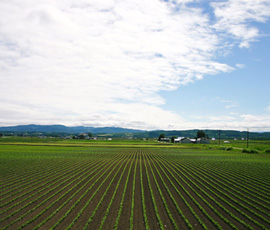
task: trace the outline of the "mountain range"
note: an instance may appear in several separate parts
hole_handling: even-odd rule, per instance
[[[69,127],[62,125],[17,125],[19,126],[0,127],[0,131],[5,135],[39,135],[39,134],[56,136],[71,135],[69,134],[75,135],[81,133],[91,133],[97,136],[101,136],[104,135],[117,138],[135,137],[138,138],[157,138],[162,133],[167,137],[190,137],[192,138],[196,136],[198,129],[188,130],[177,130],[169,131],[163,130],[147,131],[143,130],[129,129],[117,127],[89,127],[81,126]],[[225,130],[204,130],[205,134],[207,134],[209,138],[215,138],[228,139],[235,139],[246,138],[248,134],[249,139],[270,139],[270,132],[249,132],[245,131]]]
[[[92,133],[96,134],[105,133],[130,133],[143,132],[143,130],[138,130],[121,128],[117,127],[87,127],[83,126],[69,127],[62,125],[36,125],[33,124],[29,125],[23,125],[4,127],[0,127],[0,131],[17,132],[39,132],[44,133],[42,132],[49,133]]]

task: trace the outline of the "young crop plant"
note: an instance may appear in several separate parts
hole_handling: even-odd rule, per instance
[[[132,194],[131,209],[130,220],[130,224],[129,229],[132,230],[133,230],[134,214],[135,198],[136,180],[136,176],[138,157],[138,152],[136,155],[136,159],[134,171],[133,176],[132,190]]]
[[[125,171],[127,167],[130,162],[130,159],[128,159],[123,169],[119,179],[118,180],[117,184],[114,190],[114,192],[111,198],[110,202],[107,207],[106,211],[99,228],[100,230],[103,229],[103,226],[109,213],[111,207],[117,192],[119,186]],[[131,169],[131,164],[130,167]],[[133,163],[133,160],[132,161]]]
[[[31,185],[35,180],[39,182],[43,179],[45,179],[49,176],[48,175],[55,173],[53,172],[56,171],[54,166],[49,166],[49,167],[43,170],[34,170],[26,174],[20,175],[21,176],[16,176],[13,180],[8,177],[6,178],[9,178],[8,183],[4,181],[3,182],[3,186],[0,188],[1,192],[7,191],[5,193],[1,193],[0,195],[2,196],[7,193],[10,193],[11,189],[16,190],[21,187],[25,188],[25,185]],[[68,166],[66,165],[62,165],[58,170],[60,171],[66,167]],[[22,181],[23,179],[24,183],[22,185],[18,186],[18,182]]]
[[[215,192],[204,184],[201,183],[198,179],[194,177],[187,171],[184,171],[188,174],[195,179],[198,184],[200,184],[203,186],[209,191],[223,201],[233,208],[235,210],[241,214],[246,217],[251,221],[262,228],[263,229],[265,229],[265,226],[260,223],[252,218],[234,205]],[[213,198],[200,187],[197,184],[187,177],[187,179],[201,191],[205,194],[212,200],[217,204],[232,217],[237,220],[248,228],[252,228],[251,226],[244,221],[240,219],[234,215],[227,209]],[[230,222],[229,222],[223,218],[225,222],[229,223],[231,226]],[[177,168],[175,169],[179,171],[179,167],[175,167]],[[259,215],[258,215],[257,216],[261,218],[263,217]],[[225,197],[230,198],[232,197],[229,197],[225,195]],[[219,189],[218,191],[222,193]],[[204,180],[204,181],[208,183],[208,182]],[[193,188],[189,186],[191,189]],[[197,195],[201,197],[199,194]],[[194,192],[196,192],[195,189]],[[202,177],[201,179],[203,180]],[[183,172],[182,170],[181,172]],[[253,213],[254,215],[254,212]]]
[[[151,197],[154,207],[156,218],[157,218],[160,229],[164,229],[164,228],[163,224],[159,215],[159,213],[156,202],[153,192],[153,191],[149,177],[148,168],[146,164],[147,159],[146,159],[144,155],[144,164],[147,178],[149,190],[150,190]]]
[[[78,177],[76,177],[77,174],[75,174],[75,175],[76,179],[75,179],[64,186],[59,190],[55,193],[51,195],[44,200],[36,206],[31,209],[18,219],[16,220],[20,220],[24,217],[31,213],[39,207],[44,204],[48,201],[50,200],[61,192],[66,190],[70,184],[71,185],[73,182],[77,181],[75,185],[69,189],[56,200],[50,204],[47,208],[43,209],[44,210],[30,220],[29,220],[20,227],[18,228],[20,229],[25,227],[31,223],[40,216],[57,202],[59,201],[65,196],[82,182],[83,181],[79,179],[83,176],[86,175],[87,177],[82,180],[85,180],[89,175],[89,171],[85,172],[84,173],[84,174]],[[16,222],[12,223],[13,224]],[[49,194],[48,192],[47,194]]]
[[[43,197],[44,197],[52,191],[59,187],[61,187],[62,188],[58,190],[53,194],[45,199],[37,205],[24,214],[18,218],[9,223],[4,229],[5,229],[11,226],[18,221],[22,219],[30,213],[34,211],[35,209],[39,207],[45,203],[53,197],[58,194],[62,191],[67,187],[73,183],[81,178],[82,176],[87,174],[87,172],[79,176],[80,172],[79,170],[78,172],[64,181],[59,184],[55,187],[52,188],[45,193],[36,198],[27,204],[21,207],[14,212],[10,214],[6,217],[0,220],[1,222],[13,216],[26,208],[32,204],[33,204]],[[66,184],[64,183],[68,181],[71,180],[70,182],[64,186],[63,187],[60,186]],[[73,180],[70,179],[75,178],[74,180]],[[76,177],[77,176],[79,177]]]
[[[213,188],[218,191],[220,194],[224,195],[227,199],[223,198],[222,196],[218,194],[209,187],[204,184],[203,184],[200,182],[194,177],[193,177],[197,182],[203,186],[209,191],[211,192],[234,209],[235,210],[237,211],[259,226],[263,229],[266,229],[265,226],[260,223],[254,219],[252,218],[247,214],[227,200],[228,199],[229,199],[233,201],[234,203],[239,205],[240,206],[244,207],[246,209],[254,215],[255,215],[261,219],[269,223],[270,223],[269,221],[246,206],[240,203],[234,199],[230,196],[229,196],[216,187]],[[210,187],[211,186],[207,181],[201,178],[207,185],[208,183]],[[241,221],[241,223],[244,223],[244,221]],[[196,186],[197,184],[193,182]],[[231,212],[230,215],[232,216]]]
[[[81,191],[93,180],[96,175],[95,175],[91,177],[96,171],[105,165],[105,162],[100,162],[101,165],[100,165],[94,170],[88,174],[87,178],[85,178],[85,180],[88,179],[83,185],[83,186],[78,189],[58,208],[54,211],[53,210],[52,214],[48,217],[42,222],[33,229],[38,229],[47,222],[58,212],[66,205]],[[39,216],[51,207],[58,201],[61,199],[59,199],[49,205],[43,212],[39,213]],[[62,195],[62,197],[67,194],[68,194],[69,191],[73,191],[72,190],[68,190],[65,194]],[[70,207],[69,211],[73,210]],[[38,217],[37,215],[36,218]],[[83,182],[82,180],[81,182]]]
[[[126,160],[124,160],[118,168],[110,182],[105,191],[103,194],[103,195],[99,202],[96,206],[93,212],[92,211],[92,215],[89,218],[84,227],[84,230],[87,230],[89,225],[92,221],[99,207],[103,201],[105,197],[107,194],[107,193],[115,179],[118,174],[120,170],[121,168],[122,170],[123,164],[124,164]],[[109,211],[110,210],[108,208],[105,213],[105,220],[107,216],[107,215]],[[102,225],[104,224],[102,220],[101,226]],[[112,200],[115,198],[113,197],[110,199]],[[111,203],[110,202],[109,208],[110,208]],[[121,175],[123,175],[122,173]],[[127,164],[126,165],[127,167]],[[118,184],[119,186],[119,183]]]
[[[141,191],[142,205],[144,221],[146,230],[147,230],[151,229],[149,227],[148,221],[146,208],[145,201],[144,190],[143,181],[142,166],[142,154],[140,154],[140,179]]]
[[[222,229],[222,228],[218,222],[205,210],[202,206],[190,193],[176,177],[171,171],[172,171],[177,175],[178,175],[181,180],[190,188],[191,188],[193,192],[195,192],[196,196],[197,195],[199,194],[193,189],[192,188],[179,174],[175,171],[173,167],[170,167],[169,163],[167,168],[164,163],[163,166],[166,170],[167,170],[177,183],[185,192],[192,200],[196,205],[204,214],[218,229]],[[161,160],[165,163],[167,161],[165,160]],[[204,201],[206,201],[205,198]]]
[[[251,226],[247,224],[243,221],[233,214],[227,209],[222,205],[215,199],[204,190],[191,180],[187,177],[186,177],[195,187],[209,198],[222,209],[226,212],[233,218],[237,220],[239,222],[243,224],[248,228],[251,228]],[[237,229],[237,227],[226,218],[219,212],[204,198],[199,194],[189,185],[188,185],[194,193],[208,205],[223,221],[230,225],[233,229]],[[187,172],[185,171],[180,171],[183,172]]]
[[[171,192],[169,188],[165,182],[158,169],[156,165],[153,160],[152,164],[153,163],[154,168],[155,168],[157,173],[158,173],[160,180],[161,178],[162,183],[166,189],[166,190],[168,193],[176,208],[179,214],[185,222],[188,228],[189,229],[193,229],[193,228],[189,221],[183,213],[183,212],[180,208],[177,202]],[[167,178],[170,182],[172,184],[174,183],[169,179],[171,178]],[[188,207],[188,204],[185,200],[185,202]],[[172,225],[177,226],[178,229],[178,226],[174,224]],[[193,209],[192,210],[193,212]]]
[[[120,201],[120,206],[118,212],[118,214],[114,225],[114,229],[117,229],[119,224],[120,218],[122,213],[123,205],[125,197],[126,191],[127,191],[127,187],[129,180],[130,175],[132,166],[133,166],[134,161],[136,157],[136,154],[134,154],[132,161],[129,168],[128,173],[125,184],[124,189],[122,196],[121,203]],[[134,208],[134,203],[133,206]]]
[[[113,161],[106,161],[105,170],[91,185],[83,194],[65,214],[57,223],[56,222],[52,228],[53,229],[55,229],[69,214],[79,203],[94,186],[94,185],[98,183],[102,177],[103,176],[111,169],[111,171],[113,171],[116,167],[119,164],[114,165],[113,169],[110,168],[112,168],[113,164]],[[79,218],[85,209],[89,204],[92,200],[95,194],[97,193],[99,189],[103,184],[109,176],[112,173],[109,173],[105,179],[101,182],[99,186],[96,190],[94,194],[92,195],[84,206],[73,220],[67,228],[68,229],[70,229],[75,223]],[[115,159],[118,161],[122,160],[122,157]],[[95,174],[94,178],[97,174]]]
[[[170,220],[174,228],[174,229],[178,229],[177,223],[175,221],[170,211],[166,201],[164,197],[158,182],[156,178],[155,173],[154,173],[151,165],[149,161],[151,160],[147,159],[148,163],[149,166],[153,177],[158,190],[163,203]]]
[[[4,190],[5,192],[1,194],[1,198],[2,197],[7,194],[9,195],[5,197],[0,200],[1,202],[8,198],[26,190],[28,190],[28,188],[31,188],[38,184],[42,184],[45,180],[47,183],[48,178],[55,178],[55,175],[59,173],[61,176],[61,172],[66,170],[71,167],[74,167],[74,165],[70,165],[65,165],[57,169],[53,168],[49,170],[46,171],[48,172],[41,172],[29,175],[28,177],[22,177],[21,176],[20,181],[24,181],[24,183],[20,185],[16,184],[19,182],[17,181],[15,181],[13,186],[5,189],[0,190],[3,192]],[[28,179],[28,182],[26,182],[26,179]],[[40,175],[41,173],[41,177]]]
[[[10,206],[5,210],[1,211],[0,214],[1,214],[21,204],[21,203],[26,201],[39,194],[49,188],[52,188],[52,186],[58,183],[60,183],[60,181],[65,179],[66,178],[70,179],[70,173],[72,176],[71,172],[67,173],[62,174],[64,175],[55,176],[50,180],[44,183],[44,181],[42,184],[35,188],[29,190],[24,193],[20,194],[22,195],[17,196],[11,200],[10,200],[2,205],[0,206],[3,207],[17,200],[19,200],[18,202]],[[26,197],[22,200],[20,200],[20,198],[25,196],[28,194],[32,194],[27,197]],[[33,193],[35,190],[40,189],[38,188],[42,188],[35,193]],[[87,167],[83,166],[82,169],[83,169]],[[25,191],[25,189],[24,189],[21,191]],[[72,171],[73,173],[73,170]]]
[[[256,183],[256,179],[254,178],[249,179],[248,177],[245,177],[238,174],[237,175],[233,174],[229,171],[213,169],[212,170],[209,166],[206,170],[213,174],[217,176],[225,182],[230,185],[232,185],[239,191],[244,191],[242,192],[250,195],[248,196],[252,196],[254,197],[250,199],[256,199],[262,201],[264,204],[269,206],[270,204],[268,193],[268,190],[266,193],[264,192],[265,188]],[[195,165],[196,168],[200,168],[199,166]],[[234,182],[238,181],[237,182],[237,183]]]
[[[204,223],[191,206],[186,200],[179,190],[178,189],[174,183],[171,179],[169,175],[165,172],[164,168],[165,168],[176,182],[179,183],[178,181],[170,171],[164,164],[163,160],[159,160],[159,161],[156,161],[156,162],[166,177],[177,193],[189,209],[192,213],[194,216],[198,221],[203,229],[208,229],[206,225]],[[193,229],[193,228],[182,212],[181,209],[178,208],[178,211],[184,219],[189,228],[189,229]],[[194,202],[193,197],[191,197]],[[162,166],[160,165],[161,162]],[[160,163],[158,162],[160,161]],[[176,207],[178,207],[177,205]],[[196,201],[195,202],[196,204]]]
[[[266,209],[270,210],[270,208],[254,199],[248,197],[245,193],[241,193],[238,189],[234,189],[234,185],[232,184],[226,184],[217,177],[207,172],[206,171],[202,172],[198,168],[191,165],[189,165],[185,167],[185,168],[188,172],[191,168],[193,172],[198,178],[204,178],[209,185],[213,187],[212,185],[218,186],[219,187],[223,190],[230,194],[229,196],[231,196],[235,197],[243,202],[247,204],[251,207],[261,212],[270,217],[270,212],[263,209],[257,206],[258,205],[259,205]],[[268,222],[268,220],[265,221]]]
[[[88,200],[86,203],[77,215],[66,229],[71,229],[73,225],[74,225],[81,215],[86,208],[90,203],[94,197],[98,192],[99,190],[112,173],[115,169],[120,163],[123,159],[118,159],[116,162],[116,164],[114,166],[105,178],[99,185],[98,187],[92,195]],[[97,180],[91,185],[94,186],[104,174],[105,176],[106,174],[106,173],[113,165],[113,163],[111,163],[108,168],[104,171],[102,175],[101,174],[99,178],[95,179]],[[87,228],[88,225],[87,222],[85,227]],[[123,162],[122,163],[123,165]],[[89,222],[89,219],[88,220]]]
[[[35,230],[42,229],[135,229],[259,229],[270,229],[270,161],[269,154],[245,154],[238,150],[230,151],[210,150],[206,148],[202,149],[189,148],[172,145],[159,145],[155,143],[148,147],[144,141],[143,146],[134,142],[129,146],[125,141],[116,141],[105,144],[101,142],[81,143],[75,145],[86,145],[82,147],[64,147],[60,145],[56,146],[7,146],[4,154],[0,145],[0,165],[3,166],[0,171],[0,230],[27,229]],[[263,151],[268,146],[257,148]]]

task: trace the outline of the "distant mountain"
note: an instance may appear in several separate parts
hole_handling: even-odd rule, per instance
[[[193,138],[196,136],[198,129],[194,130],[181,130],[167,131],[161,130],[153,131],[138,133],[133,134],[134,137],[141,138],[156,138],[162,133],[167,137],[188,137]],[[210,138],[214,138],[218,139],[219,137],[219,131],[220,133],[220,138],[223,139],[232,139],[236,138],[237,139],[246,138],[247,136],[247,132],[245,131],[225,130],[203,130],[208,137]],[[248,133],[249,139],[270,139],[270,132],[250,132]]]
[[[30,124],[32,125],[24,125],[14,126],[4,127],[0,127],[0,131],[13,132],[26,132],[55,133],[93,133],[97,134],[104,133],[130,133],[143,132],[143,130],[139,130],[129,129],[114,127],[100,127],[102,128],[90,127],[79,126],[73,127],[69,127],[62,125],[36,125]]]
[[[170,138],[175,136],[176,137],[188,137],[192,138],[196,136],[198,130],[179,130],[169,131],[161,130],[149,131],[130,129],[123,128],[117,127],[99,127],[101,128],[93,127],[87,127],[83,126],[69,127],[62,125],[35,125],[24,125],[5,127],[0,127],[0,131],[5,135],[9,135],[12,133],[18,135],[23,135],[26,133],[29,135],[37,135],[41,133],[45,135],[51,135],[62,136],[67,134],[91,133],[98,136],[102,136],[102,134],[113,137],[118,138],[132,137],[143,138],[158,138],[161,133]],[[221,139],[238,139],[247,137],[247,132],[238,131],[232,130],[221,130],[220,135]],[[249,139],[270,139],[270,132],[249,132]],[[210,138],[219,138],[219,130],[203,130]]]

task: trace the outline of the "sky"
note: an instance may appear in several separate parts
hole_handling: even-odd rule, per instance
[[[270,131],[270,0],[154,0],[54,0],[0,0],[0,126],[35,124],[45,125],[60,124],[68,126],[119,127],[145,130],[226,129],[243,131],[248,129],[257,132]]]

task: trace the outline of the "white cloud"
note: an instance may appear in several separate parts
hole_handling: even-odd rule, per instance
[[[219,97],[213,99],[214,101],[218,101],[219,103],[226,104],[225,107],[226,109],[230,109],[236,107],[238,107],[239,106],[237,102],[232,100],[224,99],[223,99]]]
[[[246,67],[245,66],[244,64],[236,64],[236,66],[238,69],[242,69]]]
[[[195,116],[193,117],[194,121],[192,125],[192,123],[186,123],[186,125],[190,124],[191,128],[195,123],[196,128],[199,129],[212,129],[233,130],[238,130],[242,131],[247,129],[247,128],[251,131],[255,132],[260,131],[270,131],[270,115],[268,114],[257,115],[245,114],[240,115],[236,114],[232,114],[229,116],[214,116],[210,115],[202,116]]]
[[[230,109],[236,107],[238,105],[233,104],[225,106],[226,109]]]
[[[167,111],[161,108],[166,102],[158,93],[163,90],[176,90],[180,85],[200,80],[206,75],[214,75],[220,73],[232,71],[234,69],[226,64],[215,61],[216,55],[222,51],[224,46],[221,39],[212,26],[207,15],[201,9],[189,8],[186,4],[194,1],[188,0],[170,1],[166,2],[155,0],[144,1],[140,0],[118,1],[111,0],[101,1],[71,1],[63,0],[55,1],[12,0],[0,2],[0,72],[1,80],[0,91],[2,114],[0,125],[24,123],[63,123],[69,125],[86,124],[100,126],[120,126],[132,128],[141,127],[148,129],[152,128],[181,127],[186,121],[172,111]],[[217,3],[215,7],[217,16],[221,19],[218,23],[226,25],[226,29],[234,31],[228,26],[229,22],[226,15],[220,13],[221,8],[226,10],[229,6],[225,4],[221,6]],[[258,13],[259,8],[255,7],[253,20],[264,21],[266,13]],[[253,39],[254,35],[244,36],[233,34],[248,43]],[[247,19],[241,19],[238,26],[245,23]],[[238,17],[243,18],[242,14]]]
[[[211,5],[214,9],[215,16],[216,16],[218,21],[215,25],[215,28],[220,31],[223,31],[234,36],[236,38],[240,40],[239,46],[247,48],[250,46],[250,42],[255,41],[260,35],[259,30],[250,23],[253,22],[265,22],[269,20],[270,14],[270,4],[269,0],[257,0],[253,1],[247,0],[227,0],[229,1],[215,2],[211,3]]]
[[[268,107],[267,106],[265,110],[270,112],[270,104]]]

